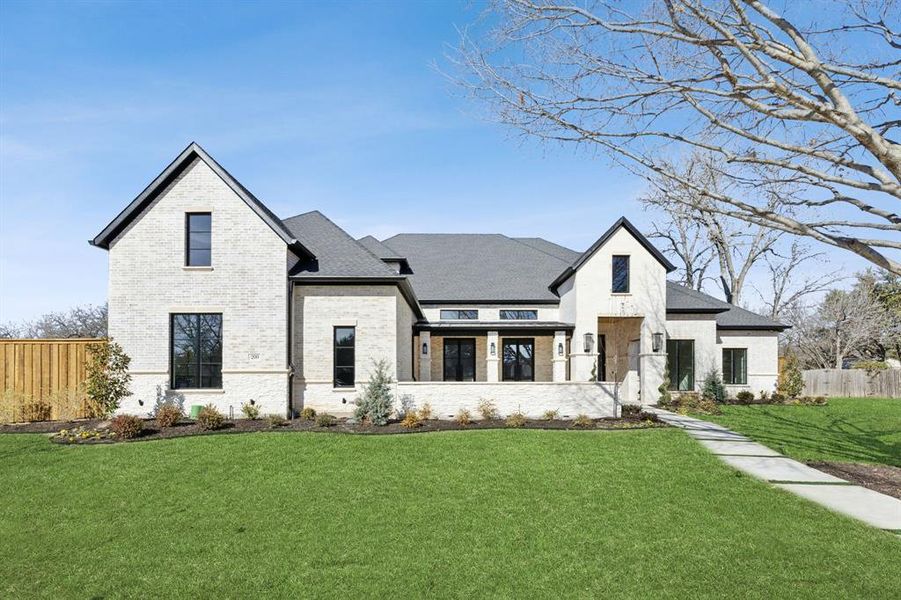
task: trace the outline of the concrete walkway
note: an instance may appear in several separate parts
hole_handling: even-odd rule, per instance
[[[644,407],[647,411],[655,414],[666,423],[684,429],[688,434],[730,466],[832,510],[864,522],[871,526],[897,533],[901,532],[901,500],[848,482],[810,467],[780,454],[724,427],[713,423],[652,407]]]

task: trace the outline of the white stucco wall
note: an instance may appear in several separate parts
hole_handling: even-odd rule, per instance
[[[461,304],[434,306],[423,306],[423,313],[428,321],[441,321],[440,314],[441,310],[464,310],[479,309],[479,321],[500,321],[500,310],[538,310],[538,321],[560,321],[560,312],[558,306],[545,304],[533,304],[523,303],[514,305],[510,304],[499,305],[495,304]],[[516,323],[512,319],[509,323]]]
[[[747,385],[726,386],[729,393],[734,396],[737,392],[746,389],[758,395],[762,390],[770,393],[774,392],[778,374],[778,332],[772,331],[761,331],[747,330],[743,331],[729,330],[724,330],[719,332],[717,343],[720,357],[720,369],[722,365],[722,348],[747,348]]]
[[[286,314],[287,301],[286,266],[290,259],[286,244],[199,158],[111,243],[109,251],[109,332],[131,358],[132,395],[121,405],[120,412],[144,415],[153,409],[158,390],[165,392],[170,383],[170,313],[222,313],[223,361],[223,385],[221,390],[177,391],[185,406],[212,403],[228,415],[230,409],[240,416],[240,404],[254,398],[265,413],[285,414],[288,388]],[[212,268],[185,268],[185,216],[187,212],[212,212]]]
[[[394,378],[411,380],[412,315],[406,302],[394,285],[297,285],[294,294],[294,406],[295,410],[310,406],[321,412],[343,415],[353,412],[355,398],[362,392],[375,360],[384,359],[390,364]],[[355,388],[334,388],[333,383],[333,329],[337,326],[352,326],[356,328],[355,349]]]
[[[580,414],[595,418],[614,416],[614,391],[612,386],[604,384],[567,382],[493,382],[409,382],[396,385],[397,395],[409,394],[418,410],[425,402],[430,404],[435,418],[450,419],[462,408],[470,409],[475,419],[479,418],[477,409],[480,402],[487,399],[493,401],[502,417],[520,411],[532,418],[539,418],[546,410],[558,410],[563,418],[572,418]]]
[[[570,376],[573,381],[588,381],[597,356],[598,317],[641,317],[639,353],[641,389],[654,390],[660,385],[665,362],[663,354],[652,352],[652,333],[665,331],[666,269],[625,228],[619,228],[560,288],[560,320],[575,323],[571,346]],[[612,294],[612,255],[628,255],[630,259],[630,292],[625,294]],[[584,352],[583,339],[584,333],[590,333],[596,338],[591,352]],[[637,390],[633,390],[634,401],[638,399]]]

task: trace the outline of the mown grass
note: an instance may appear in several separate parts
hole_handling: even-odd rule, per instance
[[[901,399],[855,398],[830,398],[826,406],[761,405],[739,406],[723,405],[723,414],[712,416],[705,415],[700,418],[719,423],[798,460],[869,463],[901,466]]]
[[[585,432],[504,430],[371,437],[329,434],[267,433],[202,437],[90,447],[61,447],[38,435],[2,435],[0,443],[0,596],[69,598],[170,597],[409,597],[758,598],[895,597],[901,585],[901,543],[894,535],[866,527],[731,470],[680,431]]]

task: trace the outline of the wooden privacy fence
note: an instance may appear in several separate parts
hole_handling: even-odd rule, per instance
[[[85,386],[87,358],[90,354],[90,345],[106,342],[102,339],[80,339],[0,339],[0,418],[0,422],[16,422],[55,419],[83,418],[89,415]]]
[[[863,369],[818,369],[802,371],[805,387],[803,394],[813,396],[878,397],[901,398],[901,369],[889,369],[877,371],[872,374]]]

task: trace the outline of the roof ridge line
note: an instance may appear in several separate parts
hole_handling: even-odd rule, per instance
[[[535,251],[539,252],[556,260],[559,261],[565,265],[569,265],[569,262],[559,257],[540,249],[525,243],[518,239],[502,234],[502,236],[514,242]],[[543,239],[544,238],[535,238],[537,239],[541,239],[546,242],[553,243]]]

